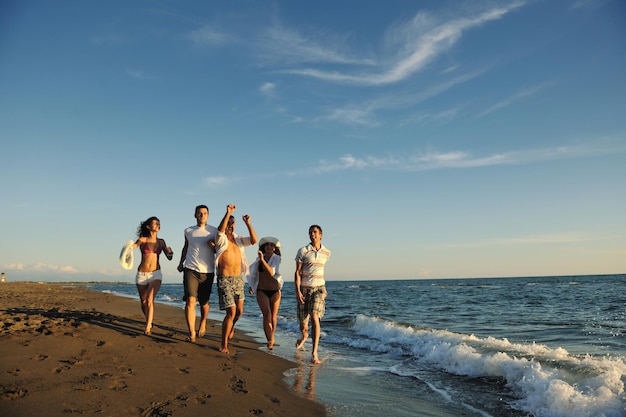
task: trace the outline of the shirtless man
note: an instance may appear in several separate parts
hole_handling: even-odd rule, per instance
[[[250,216],[246,214],[242,218],[248,229],[250,237],[242,237],[235,234],[235,219],[232,214],[236,209],[235,205],[231,204],[226,207],[226,212],[218,228],[218,234],[216,244],[216,256],[217,282],[220,310],[225,310],[226,314],[222,324],[222,338],[220,352],[229,353],[228,342],[234,335],[234,326],[243,312],[245,295],[244,290],[244,280],[242,274],[249,275],[249,269],[243,247],[254,245],[258,240],[255,231],[250,222]]]

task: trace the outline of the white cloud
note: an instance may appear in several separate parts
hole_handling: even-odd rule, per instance
[[[234,43],[238,41],[236,37],[230,34],[225,33],[218,30],[212,27],[208,26],[204,26],[189,33],[189,37],[194,43],[200,45],[219,46]]]
[[[262,33],[256,46],[256,51],[263,65],[278,65],[285,66],[305,63],[348,64],[371,65],[375,62],[368,58],[355,58],[348,52],[348,37],[344,35],[334,35],[319,31],[305,34],[293,29],[289,29],[279,25],[274,25]]]
[[[3,269],[10,270],[24,270],[25,268],[25,266],[21,263],[8,263],[10,264],[5,264],[3,265]]]
[[[442,152],[435,151],[419,152],[411,154],[403,153],[396,155],[389,153],[383,156],[375,156],[371,155],[359,157],[351,154],[345,154],[334,160],[321,160],[318,165],[287,172],[264,173],[265,177],[270,178],[281,176],[303,176],[323,174],[342,171],[350,171],[383,170],[409,172],[448,169],[464,169],[503,165],[523,165],[561,159],[569,159],[626,153],[626,137],[622,135],[611,138],[603,138],[576,145],[533,149],[478,155],[474,155],[470,152],[461,150]],[[217,177],[205,177],[202,182],[209,188],[217,188],[246,179],[246,176],[234,177]],[[253,176],[258,179],[258,174]]]
[[[233,177],[216,176],[214,177],[207,177],[203,178],[202,182],[207,186],[210,188],[212,188],[224,186],[237,181],[237,179]]]
[[[372,127],[376,127],[382,124],[374,118],[372,108],[364,108],[352,107],[346,106],[348,107],[331,109],[326,115],[319,117],[313,121],[318,121],[322,120],[327,121],[336,121],[344,124],[365,126]]]
[[[269,97],[273,97],[275,93],[276,89],[276,83],[266,82],[259,87],[259,91],[264,95],[268,96]]]
[[[454,119],[459,116],[460,111],[460,107],[455,107],[450,109],[444,110],[437,112],[421,112],[414,115],[408,118],[400,124],[404,125],[414,123],[421,124],[421,125],[433,123],[444,123],[450,121]]]
[[[608,2],[610,0],[577,0],[573,2],[573,3],[570,7],[571,9],[590,8],[596,8],[602,6]]]
[[[480,70],[458,76],[452,79],[430,86],[424,90],[415,92],[387,94],[378,97],[361,103],[353,103],[340,107],[329,109],[326,114],[315,119],[313,121],[325,120],[326,121],[334,121],[350,125],[359,125],[371,127],[377,127],[383,125],[377,118],[377,114],[382,111],[409,108],[441,94],[457,85],[467,82],[483,74],[485,70]],[[452,115],[448,113],[448,118]]]
[[[152,80],[157,78],[142,71],[133,69],[126,69],[126,74],[132,78],[142,80]]]
[[[55,271],[62,272],[75,273],[79,271],[73,267],[69,265],[62,266],[40,262],[29,266],[28,270],[29,269],[36,271]]]
[[[548,82],[526,89],[519,91],[511,96],[490,107],[475,117],[479,118],[504,108],[509,106],[514,103],[529,97],[536,94],[549,87],[553,86],[556,82]]]
[[[397,45],[398,52],[394,60],[384,65],[387,69],[377,73],[353,73],[321,70],[312,68],[287,70],[286,73],[315,78],[331,82],[350,84],[369,85],[385,85],[399,82],[406,79],[420,71],[442,54],[448,51],[461,39],[464,32],[480,26],[490,21],[499,19],[523,5],[523,2],[514,2],[507,6],[493,8],[475,16],[458,18],[437,25],[431,21],[435,20],[423,13],[419,13],[410,21],[402,25],[398,25],[390,29],[387,36],[393,46]],[[425,25],[428,29],[424,29]]]
[[[614,139],[603,139],[577,145],[504,152],[481,155],[474,155],[469,152],[463,151],[436,152],[432,151],[405,156],[406,155],[395,156],[389,155],[382,157],[371,156],[357,157],[350,154],[344,155],[334,161],[329,162],[321,161],[320,166],[307,172],[327,172],[357,169],[361,170],[370,169],[380,169],[404,171],[421,171],[425,170],[475,168],[498,165],[517,165],[537,163],[551,160],[580,158],[626,152],[626,141],[622,137]]]

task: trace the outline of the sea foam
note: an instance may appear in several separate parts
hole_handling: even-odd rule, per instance
[[[418,366],[436,368],[455,375],[477,378],[482,377],[501,378],[517,398],[513,406],[539,417],[567,416],[584,417],[598,416],[611,417],[626,416],[623,378],[626,372],[626,365],[621,358],[597,358],[589,356],[579,357],[571,355],[561,347],[553,348],[533,343],[512,343],[507,340],[490,337],[484,338],[441,330],[416,328],[358,314],[351,329],[360,337],[344,336],[341,342],[355,348],[410,357]],[[418,374],[408,366],[403,369],[396,367],[393,372],[400,375],[424,378],[423,374]],[[450,395],[439,391],[443,398]]]

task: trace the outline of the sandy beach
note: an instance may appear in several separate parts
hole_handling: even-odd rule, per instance
[[[155,328],[150,336],[143,335],[144,321],[138,301],[65,284],[13,282],[0,284],[0,316],[3,324],[0,333],[0,415],[18,417],[83,415],[122,416],[296,416],[326,416],[324,406],[296,394],[285,382],[283,373],[296,364],[259,350],[259,345],[244,334],[236,333],[228,356],[219,352],[221,323],[210,322],[205,337],[193,343],[185,342],[186,330],[183,309],[157,304],[155,315]]]

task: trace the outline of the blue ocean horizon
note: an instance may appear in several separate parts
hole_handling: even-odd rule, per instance
[[[302,395],[324,403],[331,417],[392,415],[397,416],[462,416],[611,417],[626,416],[626,274],[611,275],[544,277],[356,281],[328,281],[327,314],[323,317],[320,347],[321,366],[310,366],[310,340],[304,353],[293,348],[298,332],[293,282],[286,282],[283,291],[274,354],[295,362],[297,366],[285,375],[287,383]],[[244,314],[237,327],[264,343],[260,310],[253,295],[246,297]],[[162,284],[157,302],[181,307],[181,330],[184,326],[182,284]],[[135,284],[114,284],[87,284],[90,289],[136,298]],[[224,314],[217,309],[217,296],[214,288],[209,319],[221,321]],[[158,305],[154,320],[158,326]]]

